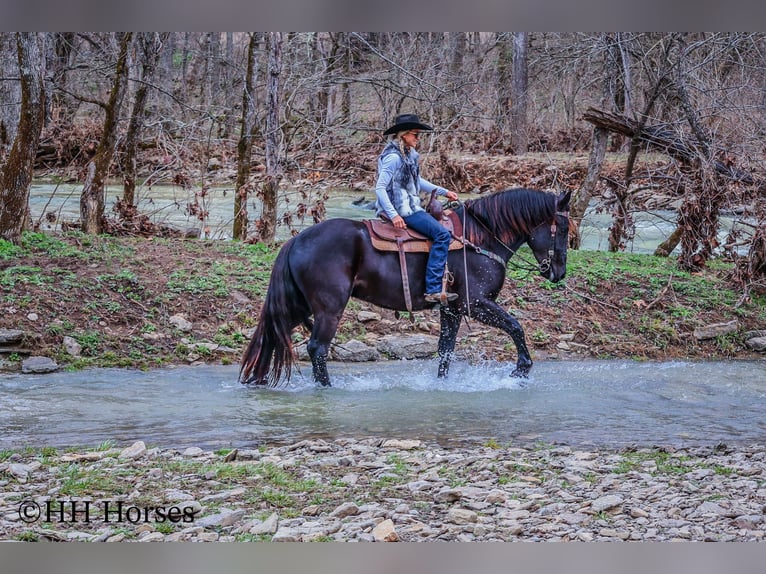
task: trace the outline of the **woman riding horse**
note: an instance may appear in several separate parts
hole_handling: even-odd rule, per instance
[[[375,190],[377,198],[376,211],[378,216],[384,215],[398,229],[411,228],[432,240],[432,244],[426,268],[424,300],[432,303],[452,301],[457,298],[457,294],[446,292],[442,298],[443,276],[451,237],[450,233],[421,207],[420,191],[445,196],[452,201],[457,200],[458,196],[455,192],[436,186],[419,175],[419,155],[416,150],[420,131],[432,131],[432,126],[421,123],[418,116],[414,114],[404,114],[396,117],[394,124],[383,133],[389,138],[378,160],[378,175]]]
[[[242,358],[239,379],[241,383],[276,386],[283,378],[288,378],[295,359],[292,346],[292,331],[301,324],[311,332],[307,347],[311,359],[314,379],[323,385],[330,385],[327,364],[330,347],[347,304],[351,297],[388,309],[403,310],[407,308],[399,257],[396,252],[375,250],[365,222],[336,218],[311,226],[284,244],[276,259],[257,328]],[[525,242],[537,261],[539,274],[551,282],[561,281],[566,275],[570,192],[561,195],[528,189],[512,189],[494,193],[466,203],[454,211],[463,223],[461,239],[465,248],[449,252],[450,268],[454,277],[453,288],[459,298],[439,307],[441,326],[438,347],[438,377],[447,376],[462,316],[468,316],[505,332],[514,342],[519,357],[511,375],[525,377],[533,366],[521,323],[495,301],[505,283],[507,262]],[[412,309],[418,311],[434,305],[418,294],[425,292],[425,270],[428,253],[406,253],[407,282],[413,288]]]

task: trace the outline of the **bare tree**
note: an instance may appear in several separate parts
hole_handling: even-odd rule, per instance
[[[17,33],[16,38],[18,54],[17,58],[21,89],[21,111],[14,143],[0,174],[0,237],[11,242],[19,243],[25,223],[28,218],[28,206],[29,190],[33,175],[34,161],[44,119],[45,93],[44,86],[45,64],[44,34],[34,33]]]
[[[268,32],[268,45],[267,92],[266,117],[265,148],[266,170],[265,180],[262,187],[262,198],[263,206],[261,218],[258,227],[258,235],[260,240],[265,243],[273,243],[276,232],[278,191],[282,175],[282,169],[280,163],[281,150],[280,99],[280,78],[282,71],[282,48],[283,38],[281,32]]]
[[[247,52],[247,65],[242,100],[242,111],[241,130],[238,145],[237,177],[235,185],[233,239],[246,240],[248,224],[247,202],[250,189],[250,164],[252,155],[253,139],[256,129],[256,83],[257,71],[256,48],[260,40],[259,33],[250,33]]]
[[[515,154],[522,155],[526,153],[528,148],[527,123],[528,77],[528,34],[524,32],[514,32],[513,37],[513,70],[511,96],[510,124],[513,150]]]
[[[0,162],[2,160],[15,139],[18,122],[21,96],[18,78],[18,52],[16,35],[12,33],[0,33]]]
[[[137,174],[137,151],[140,135],[147,118],[146,106],[150,88],[160,56],[163,44],[167,37],[167,33],[163,34],[155,33],[140,33],[137,38],[140,77],[135,79],[138,83],[134,98],[133,106],[127,130],[123,142],[120,160],[123,178],[123,201],[125,205],[133,207],[136,203],[135,193]]]
[[[117,139],[117,126],[122,105],[128,82],[128,53],[132,40],[133,32],[120,33],[119,52],[109,100],[106,104],[98,102],[105,112],[102,134],[95,155],[88,164],[86,170],[86,175],[80,199],[80,211],[82,232],[93,234],[102,233],[105,201],[105,184],[113,157]]]

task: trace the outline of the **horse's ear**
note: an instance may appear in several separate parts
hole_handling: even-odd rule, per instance
[[[557,198],[557,211],[564,212],[568,211],[572,192],[571,189],[565,193],[561,195]]]

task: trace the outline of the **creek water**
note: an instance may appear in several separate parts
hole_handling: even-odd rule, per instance
[[[178,367],[145,372],[121,369],[98,369],[42,375],[0,374],[0,448],[18,448],[26,445],[43,446],[97,445],[108,439],[122,443],[139,439],[156,446],[251,447],[264,443],[280,443],[314,437],[371,437],[434,440],[444,445],[494,440],[502,444],[562,443],[580,446],[621,446],[746,444],[766,440],[766,361],[702,362],[547,361],[537,363],[527,381],[510,378],[511,364],[455,362],[448,379],[436,379],[436,360],[331,363],[332,388],[322,388],[310,381],[310,366],[302,365],[285,386],[278,389],[251,388],[237,384],[237,366]]]
[[[141,189],[138,193],[138,208],[143,213],[149,214],[152,221],[186,230],[192,228],[201,229],[203,237],[215,239],[229,239],[233,222],[233,188],[212,187],[199,202],[208,215],[204,222],[189,212],[188,205],[196,200],[194,190],[185,190],[177,186],[157,185],[149,189]],[[62,184],[34,183],[30,191],[30,208],[34,222],[40,220],[43,230],[56,230],[62,220],[75,221],[79,219],[79,195],[82,189],[82,184]],[[637,253],[653,253],[656,248],[675,228],[676,215],[670,211],[635,212],[635,237],[628,243],[627,251]],[[354,219],[362,219],[374,217],[372,210],[354,206],[353,201],[363,197],[367,201],[375,200],[373,191],[364,192],[347,189],[333,189],[326,203],[326,217],[344,217]],[[609,229],[612,221],[610,213],[598,213],[593,204],[586,213],[581,226],[582,250],[608,250]],[[720,242],[725,244],[725,238],[732,226],[738,225],[736,217],[721,216]],[[106,209],[108,213],[122,193],[120,186],[107,186]],[[287,239],[290,235],[289,228],[280,225],[277,231],[278,239]],[[302,224],[296,223],[296,228],[300,229],[312,223],[309,215]],[[44,216],[49,213],[56,215],[55,221],[49,223]],[[279,207],[281,214],[289,208],[285,200]],[[254,219],[260,214],[251,206],[250,218]],[[293,192],[289,207],[294,208],[297,201]],[[473,196],[463,196],[463,200]]]

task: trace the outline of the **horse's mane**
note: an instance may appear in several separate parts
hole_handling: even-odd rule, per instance
[[[511,243],[520,236],[529,235],[535,227],[546,221],[553,221],[556,207],[556,196],[551,193],[523,188],[514,188],[495,192],[487,196],[465,202],[465,208],[472,218],[467,218],[464,232],[467,239],[473,243],[480,244],[490,238],[490,233],[505,243]]]

